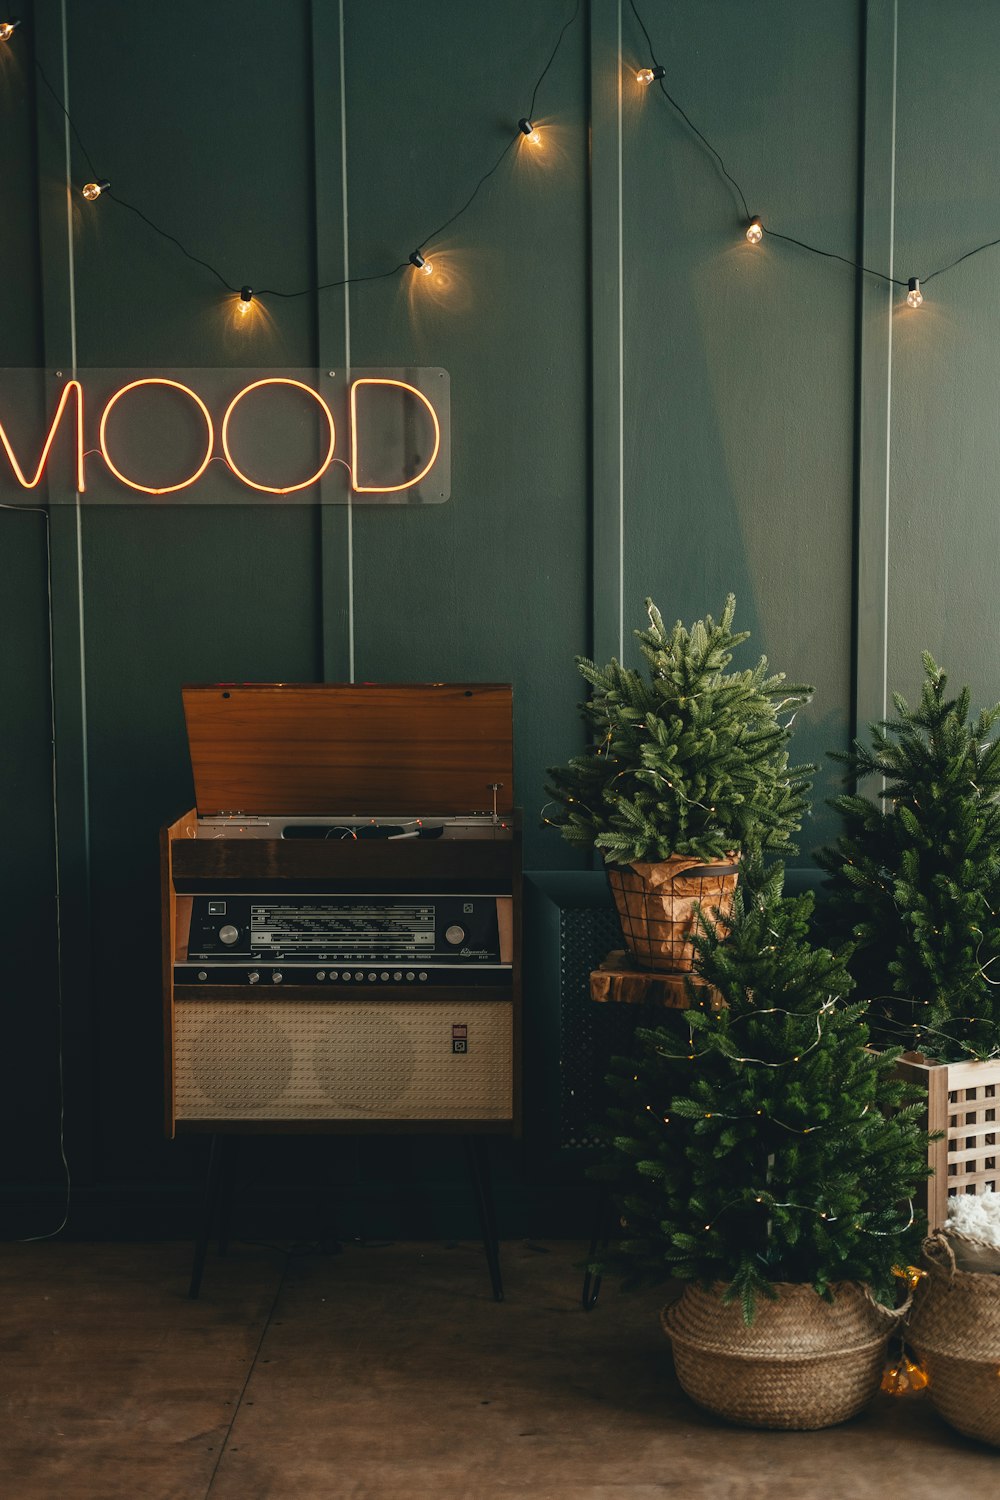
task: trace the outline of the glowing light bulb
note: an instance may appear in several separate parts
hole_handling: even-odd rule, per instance
[[[250,309],[253,298],[253,291],[249,285],[242,286],[237,304],[237,311],[241,317],[246,317]]]
[[[13,34],[14,31],[21,23],[19,18],[13,18],[8,21],[0,22],[0,42],[7,42]]]
[[[522,117],[518,122],[518,128],[525,136],[530,143],[536,146],[540,145],[542,141],[541,134],[528,118]]]
[[[918,278],[912,277],[908,279],[908,291],[906,299],[907,305],[913,308],[919,308],[923,303],[924,299],[920,289],[920,283]]]
[[[105,192],[109,190],[111,185],[109,181],[105,179],[99,179],[99,180],[86,183],[82,189],[82,194],[87,201],[94,201],[98,198]]]
[[[661,65],[656,65],[652,67],[645,67],[636,71],[636,81],[643,86],[649,86],[655,81],[659,80],[665,76],[665,70]]]
[[[417,271],[426,276],[430,276],[433,271],[433,263],[425,258],[419,251],[413,251],[408,258],[409,262]]]
[[[763,228],[762,221],[759,215],[754,215],[749,222],[746,229],[746,239],[751,244],[756,245],[761,243],[763,236]]]

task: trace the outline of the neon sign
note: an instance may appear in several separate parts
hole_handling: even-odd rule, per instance
[[[35,490],[45,481],[50,502],[135,503],[139,496],[188,503],[242,503],[271,497],[323,502],[437,503],[448,498],[450,486],[450,405],[447,373],[428,369],[318,376],[314,373],[202,370],[181,372],[81,371],[73,378],[33,371],[0,371],[0,489]],[[341,433],[346,433],[349,458],[337,456]],[[52,413],[38,422],[39,407]]]

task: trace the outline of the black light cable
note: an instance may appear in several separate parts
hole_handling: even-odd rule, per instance
[[[630,7],[646,41],[652,62],[652,67],[640,69],[636,76],[638,81],[648,85],[657,82],[665,98],[693,133],[714,157],[723,175],[736,191],[747,221],[747,236],[751,243],[759,243],[765,234],[771,238],[781,240],[815,255],[836,260],[866,274],[877,278],[890,285],[907,288],[907,304],[917,308],[924,302],[920,283],[926,283],[985,250],[1000,245],[1000,237],[975,247],[924,277],[899,278],[866,265],[858,260],[815,246],[796,237],[767,227],[759,215],[751,214],[742,187],[729,170],[719,152],[699,129],[667,89],[664,81],[665,69],[656,59],[652,39],[634,0],[629,0]]]
[[[752,216],[741,186],[729,171],[720,153],[702,133],[667,89],[664,81],[666,70],[656,59],[652,40],[643,20],[633,0],[630,0],[630,6],[648,45],[652,63],[652,68],[641,71],[650,73],[649,83],[656,82],[669,103],[685,122],[689,128],[715,158],[723,175],[735,189],[741,202],[745,218],[749,221]]]
[[[418,247],[410,256],[385,271],[355,275],[290,291],[269,286],[253,292],[248,285],[235,286],[214,265],[193,253],[174,235],[157,224],[144,212],[112,189],[110,181],[100,177],[79,131],[64,103],[36,58],[34,64],[41,80],[67,121],[93,178],[82,190],[89,202],[104,195],[136,216],[154,232],[174,245],[189,260],[206,270],[229,292],[239,295],[240,311],[245,313],[254,297],[268,296],[290,299],[350,285],[392,278],[409,264],[426,273],[432,264],[423,254],[423,246],[434,239],[466,213],[487,181],[493,176],[522,133],[522,121],[490,168],[481,176],[460,208],[436,228],[422,238]],[[576,20],[580,9],[580,0],[575,0],[573,11],[562,27],[546,63],[534,84],[529,111],[524,121],[532,132],[531,120],[541,85],[555,61],[567,32]],[[0,40],[7,40],[20,21],[9,22],[10,30]]]

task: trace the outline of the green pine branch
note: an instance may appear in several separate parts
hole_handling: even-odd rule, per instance
[[[731,630],[736,600],[730,594],[717,624],[710,615],[687,629],[679,622],[668,632],[653,601],[646,600],[649,628],[635,631],[647,674],[625,667],[614,658],[606,667],[580,656],[576,663],[592,694],[580,710],[592,738],[588,750],[550,771],[546,790],[556,809],[548,819],[570,843],[595,846],[610,865],[662,860],[676,854],[717,861],[734,851],[786,853],[806,811],[812,765],[789,766],[787,749],[794,712],[812,697],[811,687],[787,684],[782,674],[769,674],[765,657],[754,668],[729,672],[733,652],[750,634]]]

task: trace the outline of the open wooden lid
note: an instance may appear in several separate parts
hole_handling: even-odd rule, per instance
[[[497,811],[509,812],[513,807],[512,688],[507,684],[389,684],[224,684],[183,687],[182,692],[199,815],[240,812],[250,815],[450,815],[493,810],[493,783],[498,783]]]

